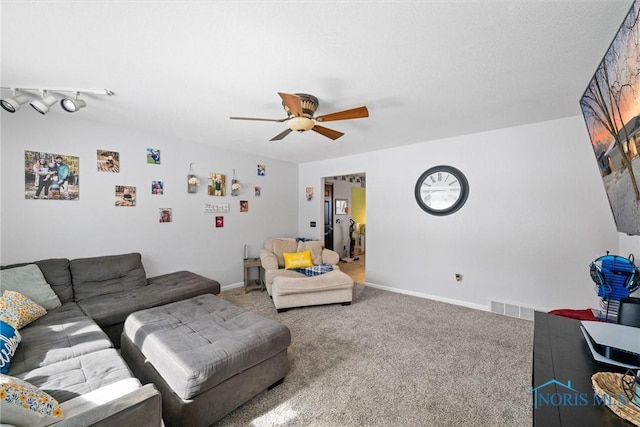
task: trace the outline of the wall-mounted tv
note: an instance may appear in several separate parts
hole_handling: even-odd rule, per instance
[[[640,6],[636,0],[632,5],[609,48],[580,100],[580,104],[590,137],[591,142],[617,228],[619,232],[634,235],[640,235],[640,49]]]

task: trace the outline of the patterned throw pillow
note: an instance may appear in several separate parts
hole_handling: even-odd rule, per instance
[[[12,326],[18,330],[41,317],[47,313],[44,308],[18,292],[6,290],[0,298],[0,320]]]
[[[313,263],[311,257],[311,250],[306,251],[293,253],[283,253],[285,264],[285,269],[294,269],[308,267],[312,267]]]
[[[7,374],[13,357],[21,340],[21,335],[14,327],[4,322],[0,321],[0,373]]]
[[[15,425],[27,425],[31,427],[37,427],[46,426],[59,421],[63,418],[63,412],[58,403],[54,398],[27,382],[11,376],[0,374],[0,422]]]

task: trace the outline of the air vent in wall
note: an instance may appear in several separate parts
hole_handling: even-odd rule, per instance
[[[532,321],[534,320],[534,309],[529,307],[522,306],[513,304],[496,301],[491,301],[490,306],[492,313],[500,314]]]

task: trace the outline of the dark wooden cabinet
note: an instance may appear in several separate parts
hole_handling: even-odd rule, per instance
[[[535,316],[532,391],[533,423],[535,427],[572,426],[580,427],[597,426],[632,426],[633,424],[619,417],[608,408],[593,401],[593,390],[590,377],[597,372],[625,372],[625,370],[599,364],[594,361],[580,329],[580,320],[573,319],[540,312],[536,312]],[[536,407],[536,393],[556,394],[555,403],[564,398],[567,404],[547,404],[539,399]],[[564,386],[569,382],[573,391]]]

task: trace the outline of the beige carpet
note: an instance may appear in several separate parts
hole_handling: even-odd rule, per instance
[[[290,328],[292,335],[289,357],[291,369],[282,385],[260,394],[218,422],[218,426],[477,426],[528,426],[532,425],[531,377],[533,322],[516,319],[429,300],[356,285],[353,306],[334,305],[293,309],[278,315],[266,292],[245,293],[239,288],[221,292],[221,297],[264,316],[277,320]]]

